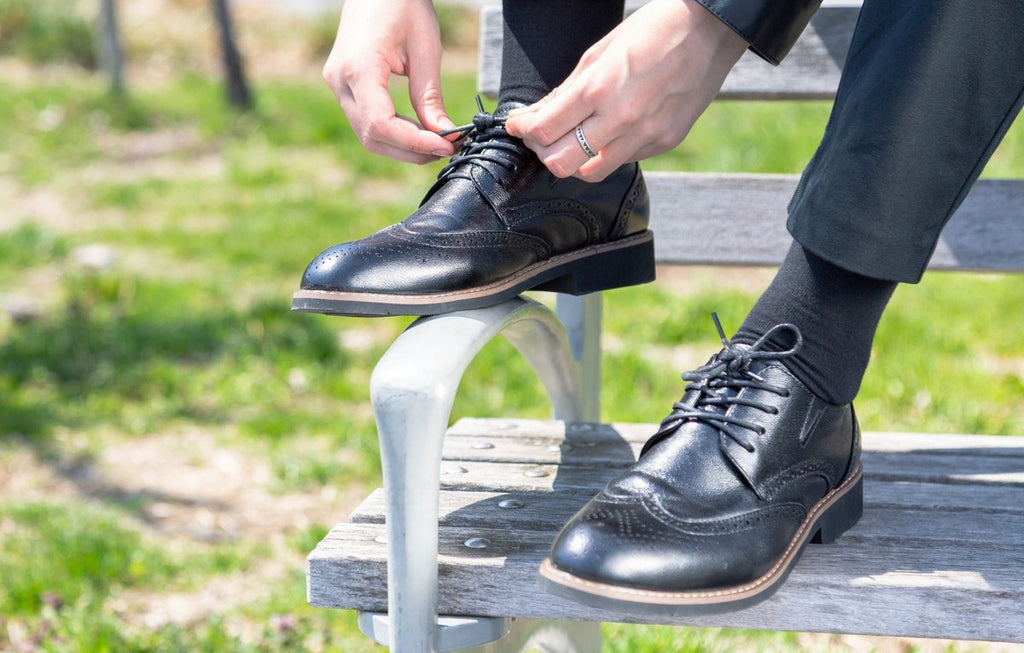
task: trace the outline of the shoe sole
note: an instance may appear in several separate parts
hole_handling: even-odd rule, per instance
[[[515,297],[527,290],[540,290],[580,295],[653,281],[655,276],[653,233],[646,231],[619,240],[578,250],[531,265],[512,276],[484,286],[456,291],[418,295],[309,290],[301,290],[293,293],[292,311],[367,317],[399,315],[428,315],[490,306]]]
[[[657,591],[613,585],[580,578],[557,568],[547,558],[541,563],[539,585],[546,591],[596,608],[647,615],[676,616],[706,615],[733,611],[749,607],[767,599],[781,587],[809,542],[826,544],[832,542],[857,523],[863,512],[862,467],[858,467],[844,482],[815,505],[796,533],[785,553],[768,572],[759,578],[741,585],[696,591]]]

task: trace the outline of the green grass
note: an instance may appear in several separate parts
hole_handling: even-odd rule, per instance
[[[35,613],[47,606],[77,606],[85,611],[102,608],[102,599],[116,587],[183,588],[208,575],[244,569],[253,556],[228,545],[210,550],[166,551],[152,536],[145,536],[122,520],[120,515],[109,507],[84,505],[73,506],[36,502],[19,502],[0,506],[0,522],[5,532],[0,549],[0,614],[9,616]]]
[[[324,246],[358,237],[405,216],[441,165],[410,167],[362,152],[331,95],[318,79],[257,82],[257,110],[241,117],[224,107],[218,82],[190,72],[157,84],[134,86],[127,99],[108,96],[100,79],[71,75],[0,83],[0,192],[10,205],[0,238],[0,296],[26,295],[40,302],[41,315],[23,322],[0,321],[0,462],[27,451],[43,464],[188,427],[209,431],[224,446],[256,453],[272,472],[272,490],[281,494],[356,487],[353,496],[379,484],[379,465],[367,386],[371,367],[409,319],[360,320],[288,313],[288,299],[306,262]],[[300,557],[326,531],[323,523],[297,525],[277,544],[186,545],[165,541],[140,518],[149,499],[65,497],[62,503],[2,495],[0,505],[0,615],[51,651],[379,651],[357,633],[352,615],[306,607]],[[919,286],[900,288],[880,326],[875,353],[857,405],[865,428],[1024,434],[1024,334],[1017,326],[1024,286],[1020,276],[932,274]],[[683,390],[671,355],[708,356],[719,347],[708,313],[715,310],[733,331],[757,297],[757,288],[735,286],[700,271],[684,288],[665,282],[607,293],[605,313],[608,340],[603,373],[604,419],[657,422]],[[649,169],[799,172],[813,153],[829,111],[824,103],[714,104],[683,146],[650,162]],[[285,555],[292,570],[284,580],[200,625],[153,627],[107,607],[127,590],[158,592],[189,589],[269,555]],[[499,340],[487,346],[466,372],[454,415],[547,417],[550,410],[539,382],[509,344]],[[607,651],[785,650],[798,645],[793,634],[607,625]],[[986,174],[1024,176],[1024,128],[1013,129]],[[472,79],[462,76],[445,79],[448,107],[457,121],[474,113]],[[98,271],[80,267],[75,252],[92,243],[106,245],[115,255],[112,267]]]

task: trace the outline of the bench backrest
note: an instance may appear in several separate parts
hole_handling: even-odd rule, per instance
[[[652,199],[651,226],[656,235],[656,258],[662,264],[776,265],[780,264],[792,240],[785,228],[786,207],[798,179],[789,175],[691,173],[647,173]],[[748,51],[727,78],[720,95],[721,99],[833,99],[859,12],[859,2],[825,2],[783,63],[775,68]],[[1024,180],[979,180],[943,233],[930,265],[931,269],[964,270],[1024,271]],[[502,30],[501,9],[487,6],[481,13],[478,91],[496,97],[500,78]]]

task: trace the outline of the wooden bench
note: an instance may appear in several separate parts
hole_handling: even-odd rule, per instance
[[[600,649],[599,622],[655,622],[641,615],[601,611],[547,594],[536,588],[536,570],[561,525],[615,473],[632,462],[654,425],[599,424],[600,295],[579,298],[559,296],[557,315],[535,301],[520,298],[495,307],[420,319],[399,337],[375,368],[370,389],[380,436],[385,488],[371,494],[346,523],[338,524],[308,557],[308,600],[316,606],[359,610],[363,631],[403,653],[479,647],[475,651],[568,651],[594,653]],[[865,433],[865,515],[835,546],[809,548],[782,589],[772,599],[747,610],[712,617],[659,619],[656,623],[1023,642],[1024,630],[1024,437]],[[778,265],[790,244],[784,225],[786,204],[797,180],[791,175],[648,174],[659,264]],[[733,98],[832,98],[858,9],[834,2],[822,8],[783,65],[773,69],[748,53],[730,76],[721,95]],[[1024,184],[1017,181],[980,181],[944,233],[931,264],[933,269],[1024,272]],[[448,428],[452,403],[463,371],[480,348],[499,333],[508,338],[533,365],[553,402],[554,420],[465,419]],[[500,62],[501,23],[498,9],[483,10],[480,90],[495,93]]]

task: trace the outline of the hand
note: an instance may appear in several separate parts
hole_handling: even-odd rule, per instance
[[[451,142],[432,132],[454,127],[444,108],[440,83],[441,42],[438,22],[431,0],[346,0],[336,39],[323,71],[324,78],[333,91],[360,140],[369,151],[406,162],[425,163],[454,154],[455,148]],[[411,102],[419,122],[397,114],[388,91],[388,84],[391,73],[407,77]]]
[[[511,135],[522,138],[556,177],[576,176],[587,181],[600,181],[624,163],[644,159],[676,147],[683,139],[717,93],[729,71],[747,47],[747,43],[721,21],[694,0],[654,0],[643,6],[584,54],[576,68],[563,83],[536,104],[512,111],[505,127]],[[591,159],[576,138],[576,126],[581,124],[587,141],[597,156]]]

